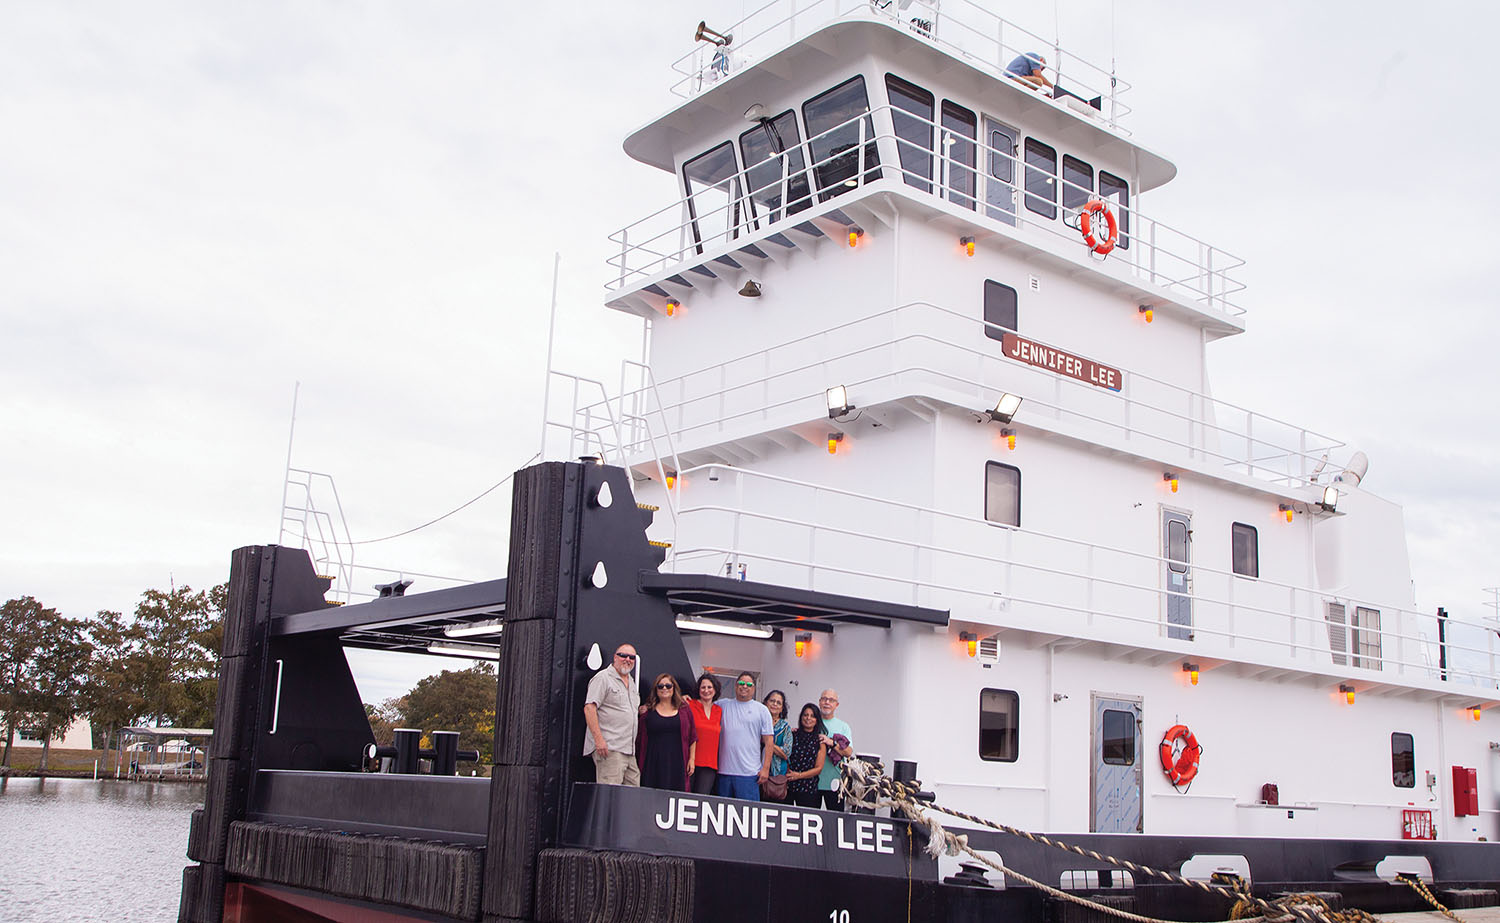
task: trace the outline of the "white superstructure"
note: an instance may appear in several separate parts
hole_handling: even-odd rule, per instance
[[[797,706],[836,686],[859,751],[918,761],[921,780],[945,802],[1028,828],[1399,839],[1405,810],[1430,810],[1440,839],[1497,839],[1495,629],[1415,611],[1400,508],[1363,489],[1364,456],[1327,435],[1213,399],[1205,358],[1209,341],[1245,332],[1238,259],[1150,214],[1141,196],[1173,178],[1175,166],[1128,135],[1118,79],[973,8],[954,17],[919,3],[771,4],[679,62],[681,104],[625,141],[631,157],[677,175],[684,197],[616,233],[607,305],[646,320],[645,362],[627,364],[618,393],[576,379],[556,458],[596,451],[634,470],[637,500],[662,507],[651,536],[671,545],[665,567],[949,610],[948,627],[837,628],[801,645],[689,632],[689,653],[703,668],[756,671]],[[1157,746],[1170,726],[1189,726],[1203,747],[1201,770],[1190,786],[1174,787],[1160,768]],[[1048,58],[1048,76],[1077,95],[1054,99],[1004,74],[1010,60],[1034,51]],[[1120,224],[1111,252],[1091,251],[1077,226],[1080,210],[1097,197]],[[1455,798],[1455,767],[1476,770],[1478,814]],[[991,412],[1006,394],[1021,400],[1012,420]],[[1262,784],[1278,786],[1280,806],[1262,804]]]

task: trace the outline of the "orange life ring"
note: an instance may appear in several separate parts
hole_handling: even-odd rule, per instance
[[[1112,210],[1099,198],[1093,198],[1083,208],[1080,213],[1080,229],[1085,243],[1092,251],[1101,255],[1106,255],[1113,250],[1118,241],[1118,221]],[[1095,226],[1095,216],[1102,221],[1103,227]],[[1101,230],[1107,232],[1102,234],[1096,232]]]
[[[1160,744],[1160,758],[1163,770],[1175,788],[1191,783],[1198,772],[1201,753],[1201,748],[1195,736],[1186,725],[1175,725],[1166,732]],[[1175,753],[1176,745],[1179,741],[1183,744],[1181,750]]]

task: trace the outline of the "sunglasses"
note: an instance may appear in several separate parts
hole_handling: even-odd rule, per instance
[[[630,653],[617,653],[614,656],[618,658],[634,661],[637,659],[637,655]]]
[[[664,689],[670,690],[675,689],[674,684],[670,683],[658,683],[655,688],[659,690]]]
[[[736,686],[745,687],[752,687],[756,684],[754,682],[742,681],[738,681]]]

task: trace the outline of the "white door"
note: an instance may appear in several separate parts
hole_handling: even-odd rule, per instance
[[[1015,129],[987,116],[983,118],[984,128],[983,140],[987,148],[981,152],[984,162],[983,174],[985,186],[984,198],[987,216],[1011,225],[1015,224],[1015,196],[1017,169],[1014,159],[1019,149],[1019,135]]]

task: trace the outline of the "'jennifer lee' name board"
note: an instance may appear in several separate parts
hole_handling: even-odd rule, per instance
[[[1041,368],[1047,369],[1078,380],[1114,391],[1122,390],[1122,373],[1117,369],[1037,343],[1032,342],[1013,333],[1005,332],[1002,341],[1002,350],[1007,357]]]

